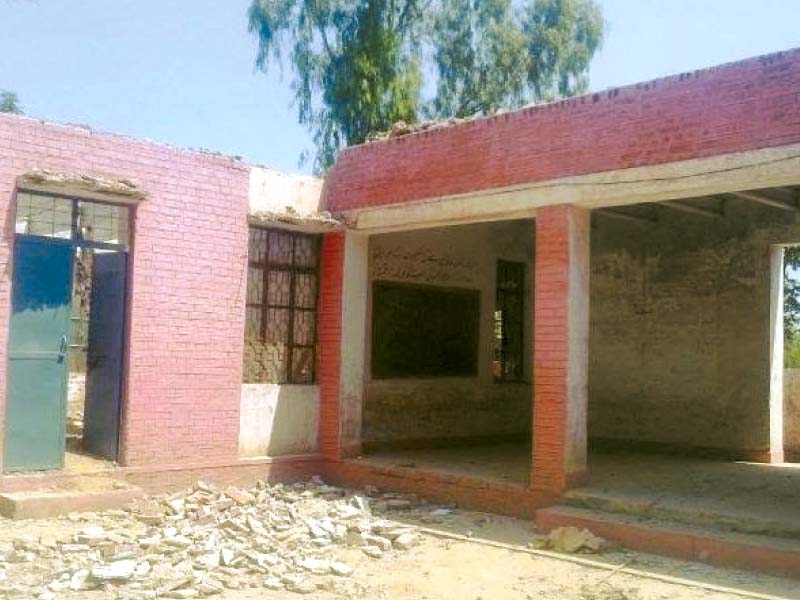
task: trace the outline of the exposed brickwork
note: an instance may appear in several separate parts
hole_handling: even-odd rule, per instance
[[[329,209],[337,211],[425,199],[565,177],[676,161],[800,142],[800,49],[602,92],[449,127],[357,147],[344,151],[326,179],[326,202]]]
[[[123,425],[121,436],[123,465],[174,464],[185,462],[231,460],[237,457],[244,314],[244,290],[246,282],[248,167],[235,160],[161,145],[13,116],[0,116],[0,214],[4,220],[0,245],[0,381],[5,382],[14,216],[13,202],[16,177],[29,170],[39,168],[134,179],[149,195],[135,212],[129,300],[129,337]],[[5,383],[0,388],[0,412],[5,405]]]
[[[580,260],[588,260],[588,244],[586,256],[577,256],[576,239],[582,234],[578,230],[588,228],[588,219],[581,209],[568,205],[543,207],[537,214],[536,233],[534,323],[534,387],[533,452],[531,484],[535,489],[561,491],[583,475],[585,468],[585,372],[587,367],[575,354],[582,349],[569,346],[587,342],[574,332],[581,317],[576,315],[575,302],[584,302],[588,306],[588,289],[577,287],[574,269],[580,269]]]
[[[537,509],[553,503],[554,498],[529,489],[522,485],[478,479],[415,468],[389,467],[370,464],[368,461],[354,460],[346,460],[336,463],[327,463],[326,477],[337,484],[353,487],[362,487],[367,484],[374,485],[384,489],[413,493],[425,498],[445,502],[455,502],[462,508],[488,511],[521,517],[533,517]]]
[[[235,485],[249,487],[259,481],[280,482],[289,482],[304,481],[315,475],[324,474],[324,466],[320,457],[315,455],[281,457],[257,460],[243,460],[227,465],[211,465],[200,462],[193,465],[183,465],[179,468],[158,470],[151,467],[118,469],[118,477],[131,484],[136,485],[151,493],[181,490],[193,485],[199,480],[221,485]]]
[[[325,459],[334,460],[340,458],[342,452],[340,434],[340,382],[341,360],[342,314],[342,299],[345,237],[343,233],[331,233],[324,236],[322,245],[321,260],[320,293],[318,302],[317,335],[318,378],[320,403],[319,448]]]
[[[536,529],[547,532],[560,527],[576,527],[589,530],[604,538],[621,544],[630,549],[672,556],[684,559],[709,562],[729,567],[765,572],[783,576],[800,577],[800,550],[788,544],[768,545],[762,541],[749,541],[743,536],[736,537],[684,528],[642,524],[605,517],[602,513],[587,514],[589,511],[574,511],[568,508],[557,506],[536,511]]]

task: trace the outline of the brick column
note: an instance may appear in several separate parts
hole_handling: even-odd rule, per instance
[[[558,494],[581,478],[586,472],[586,428],[589,312],[589,211],[570,205],[556,205],[538,209],[536,217],[536,236],[534,310],[534,379],[533,448],[531,487],[544,492]]]
[[[327,460],[338,460],[341,456],[340,425],[340,385],[342,322],[342,296],[345,237],[343,233],[324,234],[322,245],[320,277],[320,286],[317,321],[317,370],[320,400],[319,415],[319,441],[320,451]]]

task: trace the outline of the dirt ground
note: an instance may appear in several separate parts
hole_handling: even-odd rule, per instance
[[[450,524],[432,529],[472,536],[473,541],[459,541],[426,535],[420,545],[406,553],[376,561],[367,559],[357,549],[345,550],[341,558],[356,568],[353,578],[363,586],[363,594],[355,596],[334,591],[320,593],[314,597],[323,600],[342,600],[357,597],[373,600],[717,600],[737,598],[753,598],[763,594],[789,599],[800,599],[800,581],[772,577],[628,551],[618,548],[599,554],[576,555],[616,567],[622,565],[656,574],[682,578],[737,590],[740,594],[707,591],[698,586],[683,586],[587,567],[556,558],[552,559],[528,554],[523,551],[542,539],[531,522],[481,513],[458,511]],[[233,600],[284,600],[297,596],[286,591],[243,590],[226,592],[222,598]],[[497,548],[481,544],[481,539],[517,545],[518,551]]]
[[[735,588],[740,594],[707,591],[697,586],[684,586],[571,563],[566,560],[531,555],[523,550],[536,546],[541,539],[531,522],[481,513],[457,510],[437,524],[421,523],[402,516],[398,521],[472,537],[470,542],[425,535],[419,545],[403,553],[388,553],[379,559],[369,559],[357,548],[338,548],[334,558],[348,563],[356,570],[344,586],[341,578],[331,577],[329,583],[308,597],[324,600],[364,599],[421,600],[551,600],[720,600],[732,598],[755,598],[759,594],[791,599],[800,599],[800,582],[626,551],[620,548],[612,548],[602,553],[581,556],[613,566],[623,565],[651,573],[689,579],[697,582]],[[0,521],[0,541],[10,541],[24,536],[65,535],[98,522],[98,515],[83,514],[35,521]],[[296,592],[256,589],[229,589],[214,597],[226,600],[282,600],[299,597]],[[54,597],[93,600],[118,597],[112,589],[78,592],[62,591]],[[515,550],[486,546],[481,539],[515,545]],[[31,564],[30,577],[36,579],[36,564]]]

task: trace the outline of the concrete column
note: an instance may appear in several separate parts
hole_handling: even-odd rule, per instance
[[[320,451],[328,460],[336,460],[360,452],[366,352],[368,236],[351,232],[341,233],[325,234],[322,246],[320,288],[318,311],[318,375],[320,399],[320,420],[319,439]]]
[[[770,246],[770,358],[769,362],[770,370],[769,407],[769,458],[771,463],[784,463],[783,415],[784,411],[783,386],[784,360],[784,248],[778,245]]]
[[[365,386],[368,294],[368,236],[349,231],[345,234],[342,296],[341,364],[340,391],[341,447],[344,456],[354,456],[359,454],[361,449],[362,419]]]
[[[536,216],[535,286],[534,293],[534,386],[532,471],[530,481],[531,487],[544,492],[558,494],[582,478],[586,473],[588,353],[589,317],[590,215],[588,211],[571,205],[556,205],[538,209]]]

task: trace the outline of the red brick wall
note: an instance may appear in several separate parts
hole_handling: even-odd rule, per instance
[[[0,382],[5,382],[13,229],[13,200],[16,178],[33,167],[72,172],[77,171],[133,179],[150,195],[137,210],[134,222],[126,393],[122,439],[122,462],[129,465],[168,464],[237,458],[244,313],[244,289],[246,282],[248,167],[234,160],[155,144],[17,117],[0,116],[0,214],[4,222],[0,242]],[[0,415],[5,402],[5,383],[0,386]]]
[[[611,90],[453,126],[352,148],[343,152],[326,179],[326,207],[335,211],[398,203],[605,171],[650,165],[800,142],[800,49]]]
[[[331,233],[325,235],[322,242],[320,292],[318,308],[317,345],[318,377],[320,405],[319,445],[321,454],[327,459],[339,459],[341,454],[340,439],[340,391],[342,312],[342,298],[345,233]]]
[[[563,489],[566,483],[564,466],[567,387],[568,383],[568,300],[569,256],[568,233],[569,205],[542,208],[537,214],[536,227],[534,339],[534,397],[533,454],[531,484],[533,488]]]

